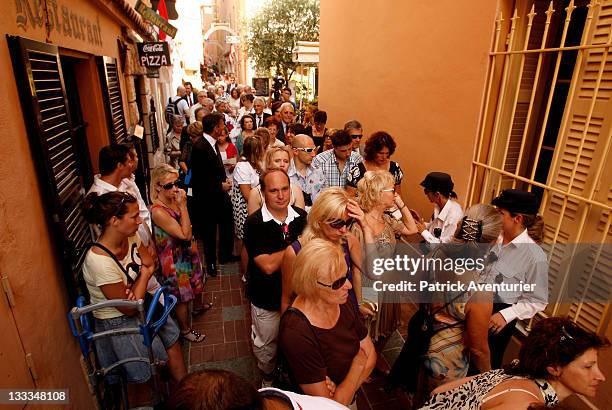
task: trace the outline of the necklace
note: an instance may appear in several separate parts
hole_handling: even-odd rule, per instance
[[[164,202],[164,201],[159,198],[157,198],[156,201],[167,208],[171,209],[175,211],[178,211],[175,206],[172,205],[174,204],[168,204]]]
[[[371,217],[369,218],[379,223],[384,223],[384,218],[383,220],[382,215],[380,218],[376,218],[370,214],[366,214],[366,216]]]

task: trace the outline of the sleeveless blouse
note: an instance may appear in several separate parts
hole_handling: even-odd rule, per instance
[[[485,401],[507,391],[524,390],[520,389],[510,389],[500,392],[489,397],[486,397],[491,390],[504,381],[514,379],[522,379],[522,377],[505,373],[503,369],[496,369],[476,376],[467,382],[451,390],[433,395],[430,400],[421,410],[440,410],[444,409],[463,410],[478,410]],[[557,394],[549,383],[541,379],[533,379],[540,390],[546,406],[549,407],[558,403]]]

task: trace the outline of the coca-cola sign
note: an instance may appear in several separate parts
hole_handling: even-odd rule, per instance
[[[137,46],[140,65],[149,68],[157,68],[164,66],[171,65],[170,55],[168,45],[166,42],[145,42],[143,43],[138,43]]]

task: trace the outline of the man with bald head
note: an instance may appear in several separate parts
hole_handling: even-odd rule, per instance
[[[286,131],[288,126],[294,122],[295,116],[295,110],[293,106],[290,102],[284,102],[280,107],[281,121],[281,125],[278,130],[276,138],[284,143],[285,141],[285,137]]]
[[[177,95],[168,99],[168,103],[173,105],[174,114],[179,115],[185,118],[185,121],[188,125],[190,121],[190,109],[185,97],[186,95],[186,90],[184,86],[180,85],[177,88]],[[169,124],[168,132],[172,128],[172,124]]]
[[[294,137],[292,142],[293,158],[288,173],[292,184],[297,184],[302,190],[306,208],[307,213],[319,194],[326,186],[326,180],[323,174],[319,169],[312,167],[311,163],[317,152],[313,139],[309,136],[304,134],[299,134]]]

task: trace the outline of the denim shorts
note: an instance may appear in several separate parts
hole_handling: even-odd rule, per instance
[[[144,358],[148,360],[148,351],[143,342],[143,337],[139,334],[123,334],[103,338],[95,341],[95,346],[99,364],[103,369],[119,361],[130,358]],[[154,339],[152,345],[154,357],[158,360],[168,361],[166,350],[178,341],[180,333],[178,327],[169,316],[166,324],[162,327]],[[128,383],[144,383],[151,377],[150,364],[136,361],[119,366]],[[137,316],[129,316],[123,315],[115,318],[105,319],[95,319],[95,333],[129,327],[139,327],[139,322]],[[120,382],[116,372],[111,372],[107,378],[107,382],[112,384]]]

